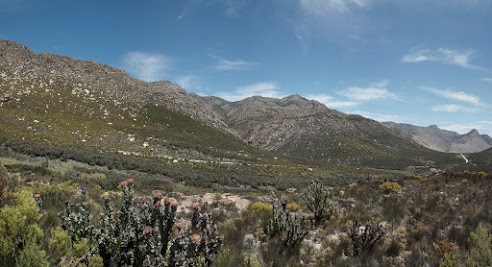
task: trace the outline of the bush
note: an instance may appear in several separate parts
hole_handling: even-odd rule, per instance
[[[471,233],[468,239],[469,250],[469,254],[466,260],[467,267],[482,266],[492,266],[492,236],[487,228],[485,228],[483,224],[479,224],[475,231]]]
[[[383,182],[379,187],[386,193],[397,193],[401,192],[401,185],[396,182]]]
[[[246,215],[245,217],[247,221],[244,223],[252,224],[256,223],[262,228],[266,227],[268,221],[272,216],[272,210],[273,208],[271,204],[263,202],[253,202],[248,208],[248,212],[244,215]]]
[[[323,188],[323,184],[319,182],[313,182],[309,187],[306,195],[306,204],[309,210],[310,210],[314,213],[314,217],[317,225],[319,225],[323,220],[328,219],[331,215],[331,211],[328,210],[329,206],[328,201],[329,195],[327,191]]]
[[[37,224],[41,217],[38,211],[35,200],[30,192],[26,191],[22,191],[15,194],[15,204],[11,206],[4,206],[0,211],[0,258],[5,266],[49,266],[45,259],[46,255],[45,251],[41,249],[41,239],[43,236],[43,231]]]
[[[294,202],[289,202],[291,203],[288,203],[286,207],[287,207],[287,209],[291,212],[297,212],[301,210],[301,209],[300,205]]]
[[[206,266],[210,266],[222,245],[222,239],[209,214],[200,212],[200,208],[195,205],[191,225],[186,225],[181,221],[176,221],[177,201],[157,194],[152,198],[140,197],[134,197],[134,179],[130,178],[121,182],[119,186],[123,194],[122,205],[118,212],[113,212],[112,204],[106,199],[104,212],[99,215],[97,222],[92,221],[91,205],[87,201],[74,205],[67,205],[67,209],[62,215],[62,227],[69,232],[72,240],[84,240],[79,249],[73,248],[80,251],[76,256],[85,255],[85,251],[90,251],[92,255],[99,256],[105,266],[152,266],[167,261],[169,266],[194,266],[198,262]],[[94,266],[100,264],[100,259],[94,259]]]

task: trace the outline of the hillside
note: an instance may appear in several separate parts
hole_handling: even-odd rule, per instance
[[[474,153],[482,151],[492,147],[492,139],[487,135],[480,135],[477,130],[473,129],[469,133],[461,135],[455,132],[443,130],[434,125],[427,127],[421,127],[408,124],[402,124],[391,122],[384,122],[382,124],[391,129],[396,133],[423,146],[433,150],[449,153]]]
[[[416,164],[425,164],[433,161],[450,163],[455,161],[455,157],[432,151],[398,136],[376,121],[356,115],[349,115],[330,109],[318,102],[306,99],[298,95],[292,95],[282,99],[266,98],[256,96],[232,103],[211,98],[209,102],[224,118],[225,122],[238,133],[241,138],[254,146],[279,153],[312,161],[322,164],[328,163],[382,167],[401,167]]]
[[[141,156],[185,160],[260,162],[271,162],[275,159],[280,159],[319,164],[336,164],[385,168],[403,168],[410,165],[433,164],[456,164],[462,162],[455,156],[434,152],[397,135],[377,122],[357,115],[349,115],[327,108],[323,104],[294,95],[281,99],[253,97],[236,102],[229,102],[216,97],[203,97],[188,93],[178,86],[166,81],[148,83],[132,78],[124,71],[94,62],[80,61],[68,57],[49,54],[36,54],[26,47],[9,41],[0,41],[0,111],[3,115],[0,119],[0,137],[12,141],[26,141],[68,147],[89,148]]]
[[[262,157],[265,153],[252,148],[235,136],[222,129],[226,127],[207,106],[200,97],[188,93],[170,82],[147,83],[133,78],[121,70],[93,62],[79,61],[68,57],[46,54],[36,54],[24,46],[8,41],[0,41],[0,125],[0,137],[12,140],[24,140],[71,147],[85,147],[141,155],[147,154],[167,158],[180,158],[209,159],[220,158],[255,159]]]

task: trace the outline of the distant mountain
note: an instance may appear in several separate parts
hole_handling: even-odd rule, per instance
[[[290,156],[321,163],[327,163],[380,166],[420,164],[427,159],[441,159],[442,155],[415,144],[395,134],[376,121],[357,115],[350,115],[329,109],[324,105],[318,102],[306,99],[298,95],[293,95],[280,99],[255,96],[236,102],[219,101],[216,97],[206,98],[211,106],[223,117],[224,122],[248,143],[260,148]]]
[[[427,127],[423,127],[406,124],[390,122],[383,122],[382,124],[391,129],[401,136],[414,141],[419,144],[433,150],[450,153],[474,153],[482,151],[492,147],[492,138],[487,135],[480,135],[477,130],[473,129],[468,133],[462,135],[451,131],[443,130],[434,125]]]
[[[293,95],[280,99],[260,97],[252,97],[236,102],[231,102],[215,97],[203,97],[188,93],[178,86],[166,81],[148,83],[133,78],[124,71],[94,62],[81,61],[68,57],[49,54],[36,54],[23,45],[4,40],[0,42],[0,140],[26,140],[39,143],[106,150],[168,158],[203,159],[217,160],[228,159],[237,159],[249,161],[271,161],[275,158],[292,159],[320,164],[334,164],[396,168],[401,168],[414,164],[425,164],[435,162],[455,163],[455,157],[427,149],[410,141],[375,121],[356,115],[348,115],[328,108],[321,103]]]

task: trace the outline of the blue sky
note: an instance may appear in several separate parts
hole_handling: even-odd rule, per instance
[[[233,101],[254,95],[281,97],[296,93],[321,102],[332,108],[348,113],[355,113],[382,121],[390,120],[425,126],[435,124],[443,128],[465,133],[475,127],[482,133],[492,134],[492,2],[488,0],[265,0],[179,0],[105,1],[0,0],[0,38],[16,41],[28,46],[38,53],[45,52],[67,55],[80,59],[96,61],[127,70],[133,76],[147,81],[169,80],[180,85],[187,90],[202,95],[214,95]]]

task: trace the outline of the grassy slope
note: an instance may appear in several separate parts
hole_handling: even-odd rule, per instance
[[[57,145],[70,146],[91,147],[99,149],[115,151],[119,150],[140,153],[148,152],[142,146],[143,142],[148,142],[153,154],[158,156],[192,158],[232,158],[244,160],[256,160],[263,157],[274,158],[270,153],[258,151],[231,135],[210,127],[179,113],[169,110],[164,107],[151,104],[139,106],[130,103],[116,104],[111,100],[105,99],[104,95],[98,92],[88,94],[82,93],[73,94],[73,88],[65,85],[53,85],[49,91],[37,87],[32,83],[25,82],[19,87],[24,88],[30,88],[31,93],[17,96],[0,106],[0,122],[1,126],[0,135],[10,140],[27,140]],[[0,88],[0,93],[8,91],[5,85]],[[130,141],[132,136],[136,141]]]

